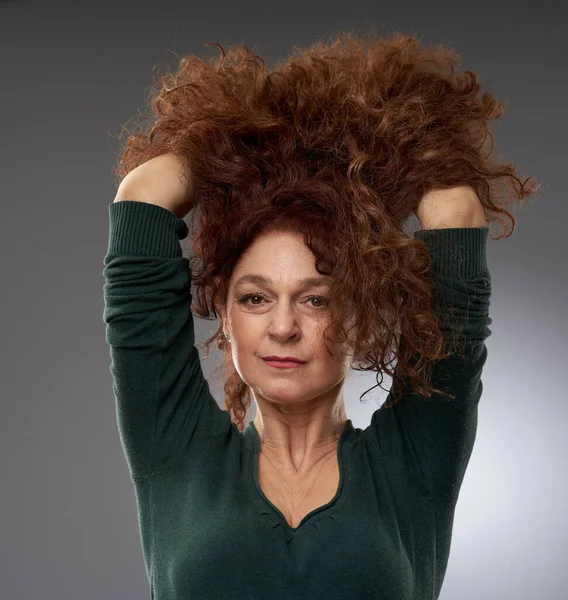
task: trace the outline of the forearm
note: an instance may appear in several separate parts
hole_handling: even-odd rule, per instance
[[[473,189],[467,186],[462,186],[449,189],[430,191],[423,196],[416,211],[416,215],[423,229],[470,227],[486,227],[487,224],[484,207]]]
[[[140,165],[126,175],[120,184],[115,197],[114,202],[130,200],[158,205],[172,212],[179,218],[183,218],[191,211],[195,204],[195,200],[193,196],[193,181],[188,182],[182,175],[185,165],[179,157],[172,153],[167,153],[158,156]],[[192,174],[188,175],[192,180]]]

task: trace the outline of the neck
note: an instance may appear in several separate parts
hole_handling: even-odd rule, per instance
[[[342,398],[331,407],[326,408],[322,406],[306,411],[300,412],[296,410],[284,412],[275,408],[274,405],[266,407],[262,402],[257,404],[257,413],[254,421],[254,425],[259,435],[261,443],[261,451],[271,462],[278,464],[280,468],[292,474],[297,474],[308,470],[325,456],[337,450],[338,441],[347,423],[347,419]]]

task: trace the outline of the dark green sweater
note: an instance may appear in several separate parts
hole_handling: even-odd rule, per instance
[[[152,600],[432,600],[439,595],[448,562],[455,506],[476,436],[478,403],[482,393],[481,373],[488,353],[484,341],[491,333],[488,313],[491,285],[485,256],[489,227],[419,230],[413,235],[426,244],[432,257],[440,298],[445,304],[442,325],[444,332],[458,331],[469,353],[437,362],[431,384],[456,395],[453,401],[436,394],[427,399],[407,391],[397,404],[386,406],[390,397],[373,414],[368,428],[355,428],[350,419],[338,442],[339,488],[333,500],[308,514],[295,529],[289,526],[278,509],[263,494],[258,479],[259,438],[252,422],[241,433],[210,393],[195,345],[190,269],[179,242],[189,234],[186,222],[161,206],[125,200],[109,205],[110,231],[108,252],[104,260],[104,311],[119,432],[136,495],[142,545]]]

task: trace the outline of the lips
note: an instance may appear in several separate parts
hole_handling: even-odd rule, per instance
[[[290,361],[276,360],[271,360],[263,359],[266,365],[272,368],[279,369],[291,369],[298,368],[304,366],[305,362]]]
[[[272,355],[270,356],[261,357],[266,361],[271,362],[296,363],[303,364],[307,362],[296,357],[287,356],[283,357]]]

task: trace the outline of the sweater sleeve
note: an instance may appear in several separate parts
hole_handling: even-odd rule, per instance
[[[483,390],[481,377],[487,354],[485,339],[491,335],[490,325],[492,321],[488,314],[491,289],[490,274],[487,267],[486,249],[489,227],[474,228],[420,229],[413,236],[425,244],[432,259],[433,275],[436,285],[441,329],[445,338],[454,333],[462,350],[434,363],[430,381],[433,386],[455,396],[453,400],[436,393],[428,398],[410,390],[405,382],[401,398],[395,404],[392,387],[383,405],[374,412],[368,431],[383,452],[396,460],[430,498],[456,502],[473,448],[477,427],[478,404]]]
[[[187,237],[188,229],[185,221],[161,206],[128,200],[109,204],[109,246],[104,261],[104,321],[106,325],[106,340],[110,347],[112,376],[118,426],[125,457],[132,477],[145,477],[167,469],[187,454],[199,438],[213,436],[226,431],[230,424],[230,414],[218,406],[203,375],[198,351],[195,345],[193,317],[191,311],[191,272],[188,259],[183,258],[179,240]]]

